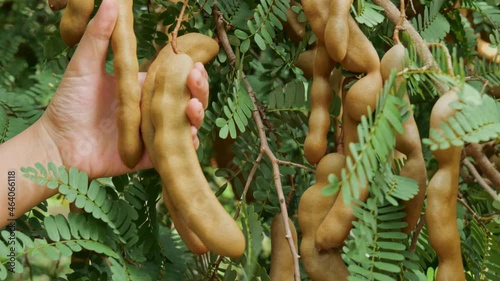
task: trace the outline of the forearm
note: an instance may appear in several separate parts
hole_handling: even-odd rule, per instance
[[[19,217],[41,202],[55,194],[57,191],[51,190],[44,186],[40,186],[26,178],[22,176],[21,167],[33,166],[35,163],[39,162],[45,165],[49,162],[53,162],[57,165],[61,165],[61,160],[59,156],[59,152],[39,121],[15,137],[0,145],[0,157],[2,160],[0,163],[0,230],[7,225],[14,219]]]

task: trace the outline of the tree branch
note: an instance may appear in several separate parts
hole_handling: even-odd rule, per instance
[[[262,118],[259,109],[259,103],[256,97],[254,89],[247,78],[246,74],[242,71],[241,74],[241,78],[247,88],[250,99],[254,107],[252,114],[253,119],[257,125],[260,141],[261,152],[268,157],[272,164],[274,183],[278,195],[281,212],[286,229],[286,233],[285,235],[288,241],[291,252],[294,259],[295,280],[300,281],[300,271],[298,259],[299,258],[297,250],[295,247],[288,221],[288,215],[285,197],[284,196],[278,162],[279,161],[274,154],[269,146]],[[227,38],[227,34],[223,22],[223,15],[218,9],[214,1],[212,11],[216,25],[219,41],[227,55],[232,66],[235,62],[235,55]]]
[[[472,174],[477,182],[493,199],[494,200],[496,200],[498,196],[496,192],[489,186],[476,169],[474,165],[466,158],[464,158],[463,163],[468,169]]]
[[[486,177],[490,180],[493,186],[498,190],[500,190],[500,172],[496,170],[494,166],[485,155],[480,144],[475,144],[471,143],[465,147],[465,151],[467,155],[471,155],[475,163]]]

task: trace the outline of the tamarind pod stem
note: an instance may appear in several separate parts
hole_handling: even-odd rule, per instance
[[[324,42],[325,28],[329,15],[329,10],[328,8],[330,4],[330,0],[302,0],[301,2],[306,16],[313,32],[316,36],[319,42]]]
[[[83,35],[85,31],[87,24],[92,13],[94,8],[94,0],[68,0],[66,8],[62,16],[60,24],[60,33],[62,38],[64,42],[67,46],[72,47],[78,43]]]
[[[271,263],[269,275],[271,281],[287,281],[294,280],[295,272],[293,264],[294,264],[294,258],[290,249],[286,235],[285,223],[280,212],[273,219],[271,225]],[[296,248],[297,246],[297,231],[292,221],[288,217],[288,223],[290,227],[293,240]]]
[[[461,159],[462,146],[453,146],[444,150],[434,150],[433,154],[438,163],[438,170],[429,183],[427,192],[427,200],[426,219],[428,226],[429,238],[431,245],[436,251],[438,258],[438,271],[436,280],[440,281],[455,280],[460,281],[465,280],[465,276],[462,261],[460,243],[460,239],[456,217],[456,205],[458,189],[459,171]],[[440,122],[449,120],[447,119],[455,114],[455,110],[449,106],[450,102],[459,100],[455,92],[449,92],[440,97],[432,109],[430,127],[436,129],[441,132]]]
[[[414,229],[418,221],[422,209],[425,196],[426,183],[427,179],[427,173],[421,145],[419,131],[412,113],[409,119],[403,124],[404,132],[396,135],[396,149],[405,155],[407,160],[402,169],[400,175],[411,178],[417,181],[419,188],[418,194],[411,199],[404,202],[406,215],[405,220],[408,224],[402,231],[408,234]],[[401,44],[396,44],[388,50],[382,59],[380,64],[382,77],[385,82],[389,77],[391,70],[402,71],[407,64],[405,60],[405,47]],[[398,88],[405,79],[402,77],[397,77],[396,81]],[[404,100],[411,108],[409,97],[405,91]]]
[[[65,8],[67,5],[67,1],[69,0],[48,0],[48,2],[49,6],[52,11],[58,11]]]
[[[330,127],[330,117],[329,110],[333,96],[333,91],[329,82],[329,78],[334,66],[333,62],[329,57],[323,44],[318,43],[316,51],[313,73],[313,79],[311,93],[311,107],[309,119],[309,130],[304,143],[304,154],[309,163],[314,164],[318,163],[321,158],[326,153],[327,147],[327,134]]]
[[[349,34],[350,28],[348,24],[348,19],[351,5],[353,1],[339,0],[332,0],[330,3],[329,14],[324,33],[324,42],[330,58],[337,62],[341,62],[346,56],[349,42]]]
[[[117,118],[118,140],[118,148],[120,156],[124,164],[130,168],[135,167],[141,158],[143,153],[143,146],[140,134],[141,114],[140,108],[141,94],[141,90],[138,79],[139,66],[136,53],[137,43],[133,27],[133,0],[120,0],[118,3],[118,18],[111,38],[114,57],[114,70],[117,84],[118,102]]]
[[[187,247],[192,253],[197,254],[203,254],[208,252],[208,248],[207,248],[196,234],[190,229],[185,221],[179,211],[171,201],[166,188],[163,188],[163,199],[166,206],[169,212],[170,216],[179,235],[185,243]]]
[[[328,183],[328,175],[332,173],[340,178],[340,174],[341,170],[344,166],[345,159],[344,155],[337,153],[332,153],[324,156],[317,165],[316,174],[316,183],[314,184],[305,191],[300,199],[298,211],[298,216],[302,237],[300,249],[300,254],[309,277],[314,281],[342,281],[347,280],[349,273],[342,259],[338,249],[330,249],[319,252],[315,245],[315,238],[317,229],[336,200],[337,195],[331,196],[324,196],[321,194],[322,190]]]

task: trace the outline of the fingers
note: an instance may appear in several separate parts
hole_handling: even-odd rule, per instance
[[[208,79],[208,75],[202,63],[196,62],[193,69],[188,76],[187,82],[188,87],[191,92],[193,98],[197,98],[201,103],[205,109],[208,107],[208,96],[209,90]]]
[[[202,104],[198,99],[194,98],[192,98],[189,102],[186,109],[186,113],[190,122],[192,126],[198,129],[200,128],[204,117],[204,109]]]
[[[110,38],[114,28],[117,19],[118,9],[116,0],[103,0],[97,13],[87,26],[86,30],[68,66],[67,71],[73,75],[82,76],[97,73],[102,73],[104,70],[104,66]]]

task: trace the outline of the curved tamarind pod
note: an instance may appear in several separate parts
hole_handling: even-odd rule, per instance
[[[318,163],[326,152],[327,148],[327,134],[330,127],[330,117],[329,110],[333,96],[332,88],[329,82],[329,78],[334,66],[333,62],[329,57],[324,45],[318,42],[315,59],[313,73],[313,79],[311,93],[311,107],[309,119],[309,130],[304,143],[304,154],[309,163],[314,164]]]
[[[295,1],[292,0],[290,3],[290,7],[287,11],[287,21],[283,23],[283,31],[284,29],[286,35],[296,44],[297,44],[302,41],[304,37],[306,24],[298,21],[298,14],[294,12],[291,8],[293,6],[303,7],[300,4]]]
[[[143,153],[143,146],[140,134],[141,113],[140,109],[141,91],[138,79],[139,65],[136,56],[137,43],[133,27],[133,0],[120,0],[118,3],[118,18],[111,38],[114,57],[114,70],[117,82],[118,104],[117,117],[118,141],[118,149],[123,163],[130,168],[135,167],[141,158]]]
[[[478,37],[477,40],[477,48],[478,56],[484,58],[489,61],[496,63],[500,63],[500,55],[497,48],[486,41]]]
[[[179,211],[166,193],[166,189],[164,187],[163,192],[163,197],[164,203],[168,210],[171,218],[177,231],[179,235],[185,243],[187,247],[192,253],[201,255],[209,251],[205,245],[195,233],[191,230],[187,224]]]
[[[403,125],[404,129],[404,133],[396,135],[396,149],[405,155],[407,160],[402,169],[400,175],[411,178],[417,181],[419,188],[418,194],[410,200],[404,202],[406,215],[405,220],[408,224],[403,230],[404,233],[410,233],[415,227],[418,221],[422,209],[425,196],[425,192],[427,177],[427,173],[421,145],[419,131],[412,113],[409,119]],[[396,44],[386,52],[381,61],[381,73],[384,81],[388,79],[392,69],[401,72],[406,64],[405,57],[405,47],[401,44]],[[404,96],[405,102],[410,106],[410,102],[407,92]],[[405,78],[399,77],[396,82],[399,87]]]
[[[83,35],[90,17],[93,11],[94,7],[94,0],[68,0],[67,6],[62,16],[60,24],[60,33],[62,38],[64,42],[67,46],[72,47],[78,43]]]
[[[48,0],[48,2],[49,6],[52,11],[58,11],[65,8],[68,0]]]
[[[170,199],[180,213],[189,228],[196,234],[209,250],[219,255],[231,257],[238,257],[243,254],[245,246],[245,237],[234,220],[224,209],[211,190],[205,178],[198,162],[196,152],[192,143],[190,124],[185,112],[190,96],[186,83],[186,79],[194,64],[193,59],[206,63],[218,53],[218,45],[214,40],[206,36],[199,34],[195,36],[183,36],[178,38],[178,46],[183,54],[175,54],[169,44],[162,50],[154,63],[150,66],[144,87],[145,98],[152,98],[147,102],[142,103],[144,140],[149,154],[154,154],[152,162],[162,179],[164,196]],[[151,126],[147,129],[144,125]],[[150,114],[144,114],[149,110]]]
[[[331,0],[302,0],[302,5],[306,16],[313,32],[316,35],[318,42],[324,42],[325,27],[329,16],[329,12],[328,8]]]
[[[350,10],[353,0],[345,1],[347,0],[331,0],[330,3],[329,14],[324,33],[324,37],[325,45],[330,56],[335,62],[342,62],[346,55],[349,42],[350,32],[350,28],[348,25],[348,18],[350,15]]]
[[[329,249],[319,252],[315,245],[315,238],[317,229],[336,200],[337,196],[325,196],[321,194],[322,190],[328,183],[328,176],[331,172],[340,178],[340,173],[344,165],[345,159],[344,155],[337,153],[332,153],[324,156],[317,165],[316,174],[316,183],[307,189],[303,194],[300,200],[298,212],[299,223],[302,235],[300,250],[300,254],[309,277],[314,281],[340,281],[347,280],[349,273],[341,257],[339,249]]]
[[[271,225],[271,263],[269,275],[271,281],[287,281],[294,280],[294,258],[290,249],[286,233],[285,225],[281,213],[278,213],[273,219]],[[288,217],[288,221],[295,246],[297,249],[297,234],[296,229],[292,221]]]
[[[429,182],[427,193],[427,198],[426,221],[428,225],[429,239],[438,256],[438,264],[437,281],[445,281],[452,280],[460,281],[465,280],[465,276],[462,261],[460,243],[460,238],[456,218],[456,210],[458,187],[459,173],[461,158],[462,146],[453,146],[444,150],[434,150],[433,154],[438,163],[438,170]],[[455,110],[448,105],[452,102],[459,101],[455,92],[448,92],[439,98],[431,111],[430,128],[433,128],[441,132],[440,122],[446,121],[455,114]]]

